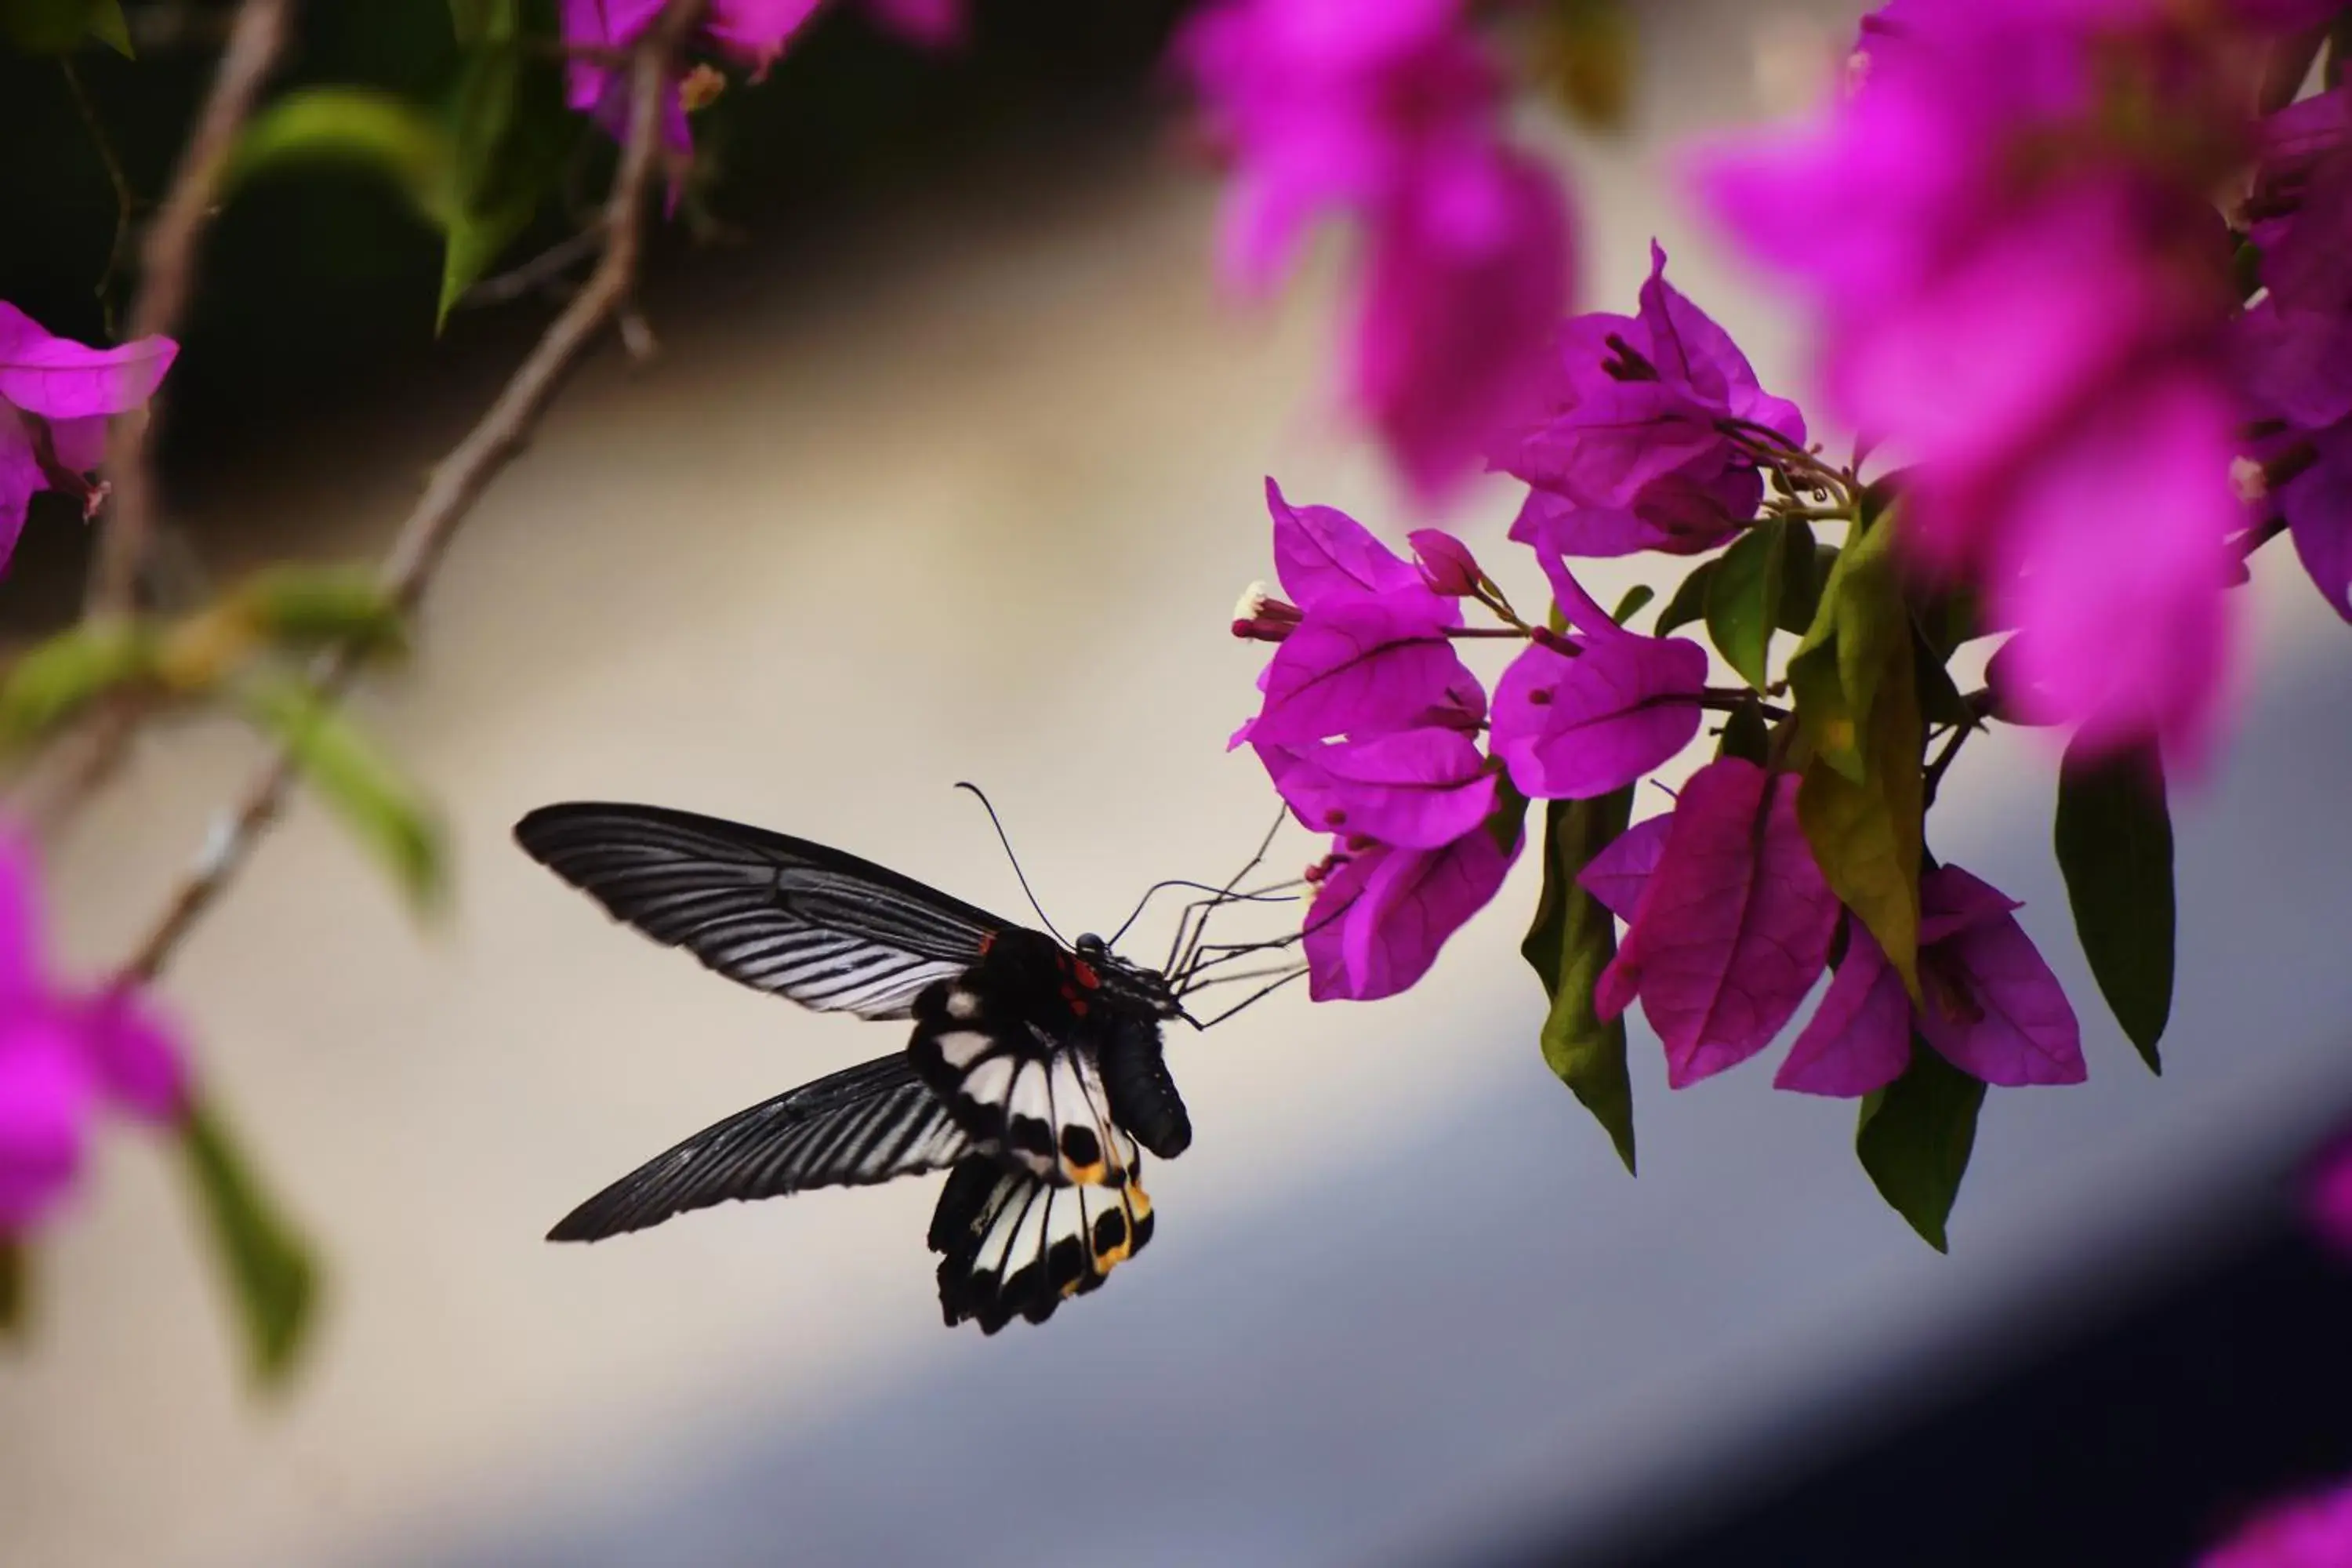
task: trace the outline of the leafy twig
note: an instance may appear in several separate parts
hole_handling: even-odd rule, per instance
[[[557,282],[575,266],[600,253],[605,239],[601,226],[591,226],[509,270],[472,285],[457,301],[457,309],[466,310],[506,302]]]
[[[59,58],[58,64],[78,112],[84,122],[108,179],[116,204],[115,218],[106,264],[94,290],[100,307],[105,331],[110,339],[116,334],[116,314],[111,299],[113,286],[122,270],[132,241],[134,221],[141,204],[91,97],[69,55]]]
[[[219,68],[172,181],[141,247],[141,278],[125,331],[130,339],[169,334],[177,327],[191,292],[200,239],[215,206],[218,174],[284,47],[292,0],[241,0]],[[111,436],[109,473],[114,494],[92,563],[87,608],[92,616],[126,616],[134,609],[137,583],[153,529],[153,479],[150,452],[152,408],[121,417]]]
[[[601,222],[604,252],[583,288],[549,328],[478,423],[436,468],[416,506],[404,522],[382,569],[386,590],[404,611],[422,595],[450,540],[486,488],[522,447],[563,379],[631,299],[641,253],[643,209],[660,160],[660,109],[664,84],[706,0],[672,0],[631,52],[631,119]],[[282,752],[255,775],[122,969],[125,980],[151,981],[247,863],[261,837],[281,811],[296,769],[290,757]],[[322,698],[330,700],[349,688],[362,663],[355,651],[346,647],[325,658],[314,679]]]

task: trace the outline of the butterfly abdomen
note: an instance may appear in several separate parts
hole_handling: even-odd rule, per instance
[[[1174,1158],[1188,1147],[1193,1136],[1188,1112],[1165,1066],[1157,1024],[1121,1018],[1109,1032],[1099,1053],[1099,1068],[1112,1117],[1146,1149],[1161,1158]]]

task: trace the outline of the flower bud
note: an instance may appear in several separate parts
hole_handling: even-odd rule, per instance
[[[1271,595],[1263,581],[1251,584],[1234,608],[1231,628],[1233,635],[1240,638],[1275,642],[1283,641],[1303,618],[1303,612],[1297,606]]]
[[[1423,580],[1433,593],[1448,596],[1468,596],[1475,595],[1484,575],[1471,552],[1459,540],[1440,530],[1427,529],[1413,531],[1409,537]]]

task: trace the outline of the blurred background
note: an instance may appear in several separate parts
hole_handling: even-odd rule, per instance
[[[724,240],[665,234],[644,301],[662,353],[643,367],[599,354],[465,530],[422,617],[419,656],[359,706],[449,815],[458,889],[448,920],[423,930],[307,804],[187,948],[165,990],[267,1171],[328,1252],[328,1313],[303,1374],[272,1400],[247,1394],[163,1155],[123,1134],[45,1257],[34,1342],[0,1369],[0,1560],[14,1564],[1424,1563],[2180,1563],[2259,1498],[2352,1469],[2352,1279],[2300,1237],[2283,1180],[2351,1102],[2351,842],[2335,826],[2352,747],[2352,644],[2289,562],[2258,563],[2258,645],[2238,748],[2179,805],[2182,975],[2160,1081],[2096,1006],[2048,847],[2053,759],[2025,736],[1970,748],[1942,796],[1936,845],[2011,893],[2084,1016],[2090,1085],[1992,1095],[1943,1258],[1882,1205],[1853,1159],[1851,1107],[1773,1092],[1755,1069],[1668,1097],[1654,1039],[1634,1036],[1643,1174],[1633,1181],[1535,1048],[1543,997],[1516,952],[1532,861],[1413,993],[1379,1006],[1314,1006],[1288,993],[1171,1050],[1199,1139],[1155,1173],[1153,1247],[1044,1329],[942,1332],[922,1241],[932,1183],[724,1207],[588,1249],[538,1239],[574,1203],[698,1126],[896,1043],[896,1027],[802,1015],[622,932],[510,846],[513,819],[559,798],[646,799],[839,844],[1011,915],[1024,906],[993,834],[954,780],[984,784],[1057,924],[1107,930],[1155,878],[1222,876],[1256,842],[1275,805],[1254,762],[1224,752],[1262,654],[1224,633],[1234,592],[1267,571],[1263,478],[1402,536],[1415,517],[1329,410],[1337,245],[1273,309],[1237,313],[1211,285],[1215,176],[1181,154],[1154,61],[1176,5],[1133,0],[996,0],[962,54],[919,55],[839,15],[713,116]],[[257,190],[221,222],[166,426],[173,524],[216,575],[267,559],[368,556],[545,319],[541,301],[460,316],[433,342],[436,241],[365,182],[325,175]],[[1586,306],[1630,309],[1653,234],[1777,389],[1802,390],[1793,329],[1727,267],[1674,193],[1676,142],[1782,108],[1791,71],[1847,36],[1853,6],[1648,0],[1632,132],[1572,138],[1531,112],[1580,193]],[[78,966],[102,967],[142,929],[255,760],[249,736],[196,725],[148,737],[124,784],[79,822],[51,868],[61,944]],[[74,122],[53,77],[0,61],[0,297],[88,336],[111,211],[103,177],[52,152]],[[311,5],[297,78],[432,76],[446,39],[400,36],[385,7]],[[89,84],[158,174],[207,57],[124,68],[91,56]],[[37,511],[7,586],[13,638],[71,615],[85,539],[68,515]],[[1455,518],[1474,545],[1496,545],[1515,499],[1497,487]],[[1643,573],[1612,563],[1590,574],[1604,603]]]

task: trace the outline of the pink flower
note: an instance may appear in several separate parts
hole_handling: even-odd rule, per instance
[[[1508,667],[1496,687],[1491,727],[1493,750],[1508,768],[1515,787],[1532,799],[1580,799],[1609,794],[1676,756],[1698,733],[1707,659],[1705,649],[1690,639],[1644,637],[1619,627],[1554,556],[1541,554],[1558,601],[1577,634],[1533,642]]]
[[[2221,543],[2245,519],[2221,476],[2201,473],[2231,427],[2222,330],[2234,300],[2226,278],[2227,237],[2205,196],[2245,143],[2250,29],[2275,23],[2274,8],[2172,7],[2143,0],[1903,0],[1866,19],[1855,88],[1809,127],[1717,148],[1697,170],[1705,201],[1754,257],[1792,275],[1818,306],[1821,379],[1831,413],[1907,458],[1902,536],[1915,561],[1943,576],[1974,579],[2017,617],[2053,719],[2084,723],[2090,743],[2125,744],[2154,731],[2192,758],[2213,732],[2229,654]],[[2090,517],[2059,515],[2091,494],[2102,496]],[[2105,637],[2130,624],[2147,630],[2120,647]],[[2147,634],[2183,625],[2179,647]]]
[[[1315,1000],[1374,1000],[1404,991],[1425,974],[1447,938],[1494,897],[1522,845],[1518,839],[1506,851],[1483,825],[1440,847],[1415,850],[1366,840],[1339,840],[1330,858],[1317,869],[1318,889],[1304,927],[1310,996]]]
[[[1776,1076],[1776,1088],[1855,1098],[1890,1084],[1908,1065],[1914,1030],[1956,1067],[1997,1086],[2076,1083],[2087,1078],[2077,1020],[2057,980],[2011,913],[2018,905],[1963,869],[1946,865],[1921,879],[1920,978],[1929,1005],[1915,1009],[1899,978],[1861,921],[1847,919],[1847,953],[1819,1007]]]
[[[89,993],[61,986],[42,972],[31,855],[20,840],[0,835],[0,1235],[21,1236],[45,1219],[67,1195],[79,1172],[90,1121],[102,1102],[154,1123],[175,1121],[186,1109],[186,1087],[172,1034],[136,993],[120,990]]]
[[[1796,776],[1727,756],[1700,770],[1685,784],[1615,957],[1595,984],[1595,1008],[1604,1020],[1618,1017],[1637,996],[1665,1048],[1670,1087],[1683,1088],[1738,1064],[1764,1048],[1801,1003],[1824,966],[1840,912],[1795,816]],[[1602,888],[1623,868],[1611,863],[1601,873]]]
[[[152,396],[178,353],[175,342],[153,336],[102,351],[53,336],[16,307],[0,301],[0,568],[4,568],[22,531],[32,494],[52,489],[77,499],[89,517],[103,500],[104,489],[85,477],[102,465],[108,416],[141,407]]]
[[[1433,725],[1460,730],[1475,727],[1485,717],[1485,691],[1454,651],[1450,633],[1462,622],[1458,601],[1432,591],[1419,568],[1391,552],[1356,521],[1328,507],[1293,508],[1270,479],[1267,490],[1278,576],[1296,604],[1262,595],[1234,622],[1236,634],[1280,644],[1260,683],[1265,697],[1259,714],[1234,738],[1283,747],[1346,734],[1359,739]]]
[[[1311,829],[1416,849],[1439,849],[1480,828],[1496,804],[1496,779],[1474,741],[1455,729],[1426,728],[1301,748],[1260,744],[1258,751],[1279,793],[1301,823]]]
[[[1496,427],[1527,395],[1540,363],[1542,338],[1570,297],[1568,217],[1554,177],[1505,143],[1500,134],[1501,74],[1469,34],[1461,0],[1220,0],[1186,26],[1174,54],[1201,93],[1212,132],[1237,160],[1222,235],[1222,269],[1230,284],[1254,294],[1272,286],[1288,268],[1307,223],[1330,211],[1355,217],[1364,233],[1364,279],[1350,363],[1351,398],[1422,495],[1436,496],[1469,474]]]
[[[1250,742],[1290,809],[1308,828],[1334,833],[1331,853],[1307,874],[1318,889],[1302,931],[1313,999],[1372,999],[1407,989],[1426,973],[1447,937],[1495,895],[1519,847],[1501,847],[1491,822],[1500,796],[1497,769],[1473,738],[1485,714],[1485,690],[1453,650],[1464,597],[1483,575],[1465,546],[1436,530],[1413,534],[1417,563],[1398,558],[1353,519],[1328,506],[1292,507],[1270,479],[1267,492],[1277,574],[1293,604],[1255,588],[1235,613],[1235,634],[1279,644],[1259,683],[1265,701],[1232,743]]]
[[[1642,289],[1637,317],[1591,312],[1562,323],[1556,334],[1538,415],[1503,442],[1492,461],[1533,487],[1510,536],[1544,551],[1569,555],[1618,555],[1649,548],[1675,554],[1697,553],[1727,542],[1756,512],[1764,490],[1753,448],[1759,438],[1801,448],[1807,427],[1796,405],[1763,393],[1748,361],[1725,331],[1664,280],[1665,254],[1654,241],[1652,275]]]
[[[1439,529],[1416,530],[1408,536],[1422,579],[1431,591],[1444,596],[1463,597],[1477,594],[1484,574],[1470,551],[1461,541]]]
[[[2198,1568],[2344,1568],[2352,1563],[2352,1486],[2341,1488],[2276,1504],[2224,1543],[2203,1555]]]

